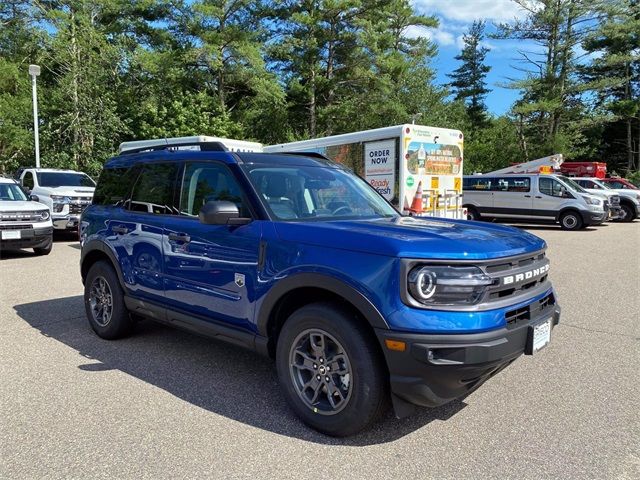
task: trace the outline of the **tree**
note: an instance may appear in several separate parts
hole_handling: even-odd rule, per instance
[[[524,19],[500,25],[494,38],[533,42],[537,47],[537,51],[518,50],[525,67],[515,67],[525,74],[525,78],[512,81],[508,86],[522,91],[522,96],[512,108],[512,115],[518,119],[522,138],[533,149],[525,152],[525,160],[536,156],[541,156],[560,151],[569,156],[581,154],[574,147],[578,144],[576,134],[582,130],[581,122],[584,118],[584,108],[575,76],[577,69],[575,51],[586,35],[585,25],[598,20],[591,3],[585,0],[512,0],[528,13]]]
[[[463,63],[448,76],[453,80],[450,84],[454,91],[455,100],[464,101],[467,106],[467,113],[471,121],[472,130],[482,127],[486,120],[486,107],[484,99],[490,90],[486,88],[486,75],[490,71],[490,67],[484,64],[485,58],[489,48],[482,46],[485,24],[480,21],[474,21],[468,32],[463,36],[464,46],[461,53],[454,58]]]
[[[610,169],[622,164],[628,173],[640,167],[640,53],[640,4],[635,0],[614,0],[603,5],[605,18],[584,40],[583,47],[591,58],[590,63],[581,68],[581,78],[584,83],[582,89],[595,93],[592,116],[600,120],[603,127],[600,135],[602,146],[599,153],[611,164]],[[637,154],[637,164],[634,158]]]

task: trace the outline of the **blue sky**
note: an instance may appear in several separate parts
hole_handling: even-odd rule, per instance
[[[459,54],[463,44],[462,37],[474,19],[485,20],[487,35],[495,31],[494,23],[507,22],[524,16],[523,11],[511,0],[413,0],[412,4],[419,13],[434,15],[439,19],[440,25],[437,29],[426,29],[416,28],[411,30],[410,35],[430,37],[437,45],[439,52],[437,57],[432,63],[437,72],[437,83],[444,84],[451,80],[445,75],[454,70],[460,64],[453,58]],[[504,114],[519,96],[518,91],[500,87],[499,83],[507,83],[509,78],[518,78],[523,75],[512,67],[517,66],[519,57],[517,50],[524,48],[528,50],[535,49],[533,45],[528,46],[519,41],[485,39],[485,44],[490,49],[485,62],[492,68],[487,77],[488,86],[492,91],[487,95],[486,103],[490,112],[496,115]]]

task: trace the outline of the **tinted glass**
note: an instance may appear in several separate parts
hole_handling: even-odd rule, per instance
[[[562,185],[556,180],[552,178],[548,177],[539,177],[539,189],[541,193],[551,196],[562,197]]]
[[[494,179],[492,187],[493,192],[494,191],[521,192],[530,192],[530,179],[527,177],[515,177],[507,176]]]
[[[130,168],[109,168],[102,171],[93,198],[93,204],[118,206],[123,205],[128,195],[135,177]]]
[[[23,201],[27,200],[27,199],[22,190],[18,185],[14,184],[4,184],[3,182],[0,186],[0,201]]]
[[[229,201],[235,203],[238,208],[241,217],[251,217],[250,213],[240,187],[230,171],[223,165],[215,163],[190,163],[186,165],[181,192],[180,214],[197,217],[204,204],[210,201]]]
[[[494,179],[488,178],[465,178],[463,181],[463,190],[472,190],[487,191],[491,190],[492,180]]]
[[[22,181],[23,186],[29,189],[33,189],[34,185],[34,181],[33,176],[31,172],[26,172],[23,178],[23,183]]]
[[[130,210],[158,214],[177,214],[178,210],[173,204],[173,198],[174,186],[178,171],[177,165],[173,163],[167,163],[165,164],[150,164],[144,165],[135,185],[128,205]]]
[[[564,182],[569,185],[569,188],[581,193],[588,193],[578,184],[574,181],[569,178],[564,176],[562,176],[558,177],[564,181],[562,182]]]
[[[82,187],[95,187],[95,182],[90,177],[82,173],[58,172],[37,172],[39,186],[46,187],[57,187],[61,186]]]
[[[248,172],[250,179],[266,205],[274,217],[281,220],[312,220],[358,218],[394,217],[399,214],[369,185],[354,174],[344,170],[321,167],[297,166],[281,166],[269,167],[250,165],[244,167]]]

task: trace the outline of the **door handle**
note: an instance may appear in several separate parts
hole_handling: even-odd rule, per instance
[[[190,236],[186,234],[174,233],[170,233],[168,236],[169,240],[187,243],[190,242]]]
[[[112,231],[117,234],[126,234],[128,233],[128,229],[126,227],[122,226],[114,226],[113,228],[112,226]]]
[[[524,195],[525,198],[531,198],[531,195]]]
[[[540,196],[535,196],[536,199],[541,199],[544,197]]]

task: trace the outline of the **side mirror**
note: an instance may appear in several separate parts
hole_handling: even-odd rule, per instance
[[[39,202],[39,197],[36,195],[31,194],[30,196],[29,194],[29,198],[31,201],[38,202]]]
[[[201,223],[211,225],[244,225],[251,222],[251,218],[241,218],[238,208],[234,203],[227,201],[208,201],[201,209],[199,213],[199,219]]]

